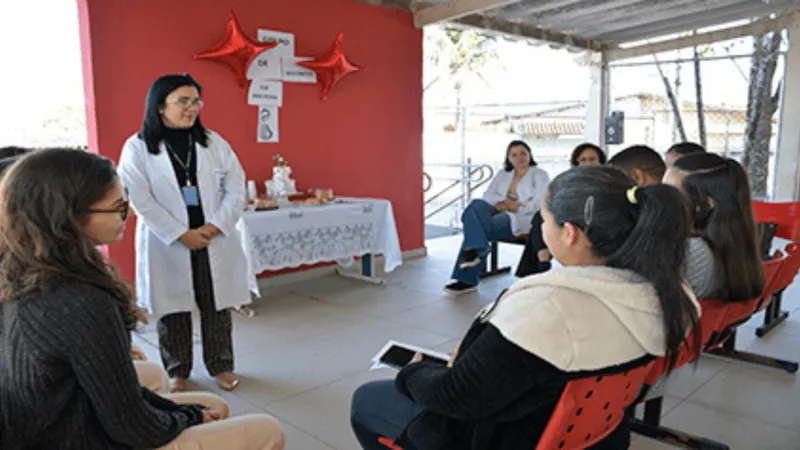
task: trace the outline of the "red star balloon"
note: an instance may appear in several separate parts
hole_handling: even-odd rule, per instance
[[[194,59],[206,59],[225,64],[233,71],[237,78],[240,86],[245,86],[246,80],[247,69],[256,56],[262,52],[277,46],[277,42],[270,42],[262,43],[254,40],[244,33],[232,10],[230,13],[225,36],[222,41],[210,49],[194,55]]]
[[[312,61],[303,61],[295,63],[314,71],[317,75],[317,81],[322,87],[322,97],[323,101],[327,101],[331,88],[346,75],[353,72],[366,70],[364,68],[350,62],[343,53],[341,49],[341,45],[344,34],[340,32],[327,53],[323,56]]]

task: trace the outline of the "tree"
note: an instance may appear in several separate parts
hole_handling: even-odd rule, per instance
[[[753,195],[757,197],[764,197],[767,193],[767,182],[769,170],[770,144],[772,133],[772,118],[779,108],[781,87],[780,81],[773,92],[773,81],[783,39],[782,31],[776,31],[763,35],[754,37],[754,51],[751,62],[749,90],[748,97],[744,155],[742,162],[746,168],[749,176]]]

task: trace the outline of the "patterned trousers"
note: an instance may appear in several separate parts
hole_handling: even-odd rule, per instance
[[[195,300],[200,312],[203,354],[205,365],[211,376],[226,372],[232,372],[234,368],[231,309],[216,310],[208,249],[202,249],[197,251],[191,251],[191,265]],[[157,325],[161,358],[165,369],[171,378],[188,378],[192,370],[193,356],[192,318],[190,312],[182,312],[167,315],[161,318]]]

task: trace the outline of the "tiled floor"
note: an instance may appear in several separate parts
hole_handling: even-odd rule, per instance
[[[199,349],[195,357],[195,371],[188,387],[217,392],[229,401],[235,414],[266,411],[279,419],[288,433],[288,450],[358,450],[358,446],[349,428],[349,405],[351,393],[365,381],[393,377],[392,371],[368,371],[371,357],[389,338],[445,351],[452,351],[479,307],[491,301],[516,279],[511,275],[500,276],[481,284],[479,292],[454,299],[441,292],[448,279],[459,240],[459,236],[427,241],[429,256],[408,262],[387,277],[387,284],[380,286],[333,275],[267,290],[253,305],[258,314],[251,318],[234,314],[234,333],[238,372],[244,380],[234,393],[220,392],[205,371]],[[800,383],[795,376],[768,369],[703,357],[696,367],[688,367],[673,374],[666,392],[664,425],[725,442],[734,450],[800,449]],[[758,318],[745,325],[740,337],[741,347],[777,357],[800,359],[800,287],[794,285],[785,295],[786,308],[794,311],[789,320],[764,339],[756,339],[753,333]],[[155,334],[150,330],[134,336],[152,360],[158,360]],[[636,436],[632,448],[636,450],[673,448]],[[516,263],[521,248],[503,244],[501,262]]]

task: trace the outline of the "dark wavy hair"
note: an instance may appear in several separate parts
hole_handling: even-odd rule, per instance
[[[652,283],[658,295],[663,313],[666,355],[671,369],[690,328],[698,325],[699,317],[694,304],[684,288],[682,269],[685,257],[685,244],[690,232],[690,221],[685,198],[677,189],[666,185],[655,185],[636,188],[633,192],[635,204],[628,199],[628,191],[636,186],[623,172],[611,166],[578,166],[557,176],[550,184],[546,205],[560,227],[569,222],[583,231],[597,256],[601,257],[609,267],[632,270]],[[700,342],[693,343],[699,348]],[[699,341],[700,333],[695,333]]]
[[[0,303],[35,297],[37,293],[51,291],[68,282],[75,281],[91,284],[108,292],[118,301],[128,329],[132,330],[137,322],[130,288],[107,259],[80,227],[88,218],[91,205],[105,198],[117,177],[113,162],[103,157],[85,151],[57,148],[36,151],[26,156],[11,166],[0,184],[0,286]]]
[[[571,167],[577,167],[579,163],[578,159],[583,152],[588,149],[594,150],[598,156],[599,164],[606,164],[607,159],[604,151],[598,146],[594,144],[586,142],[588,143],[583,143],[576,146],[571,154],[570,159],[570,163]]]
[[[746,301],[761,295],[765,283],[762,267],[749,183],[746,172],[737,161],[711,153],[695,153],[686,155],[674,162],[673,169],[683,173],[682,189],[689,200],[696,234],[706,240],[712,250],[721,280],[721,291],[714,295],[718,298],[730,302]]]
[[[165,129],[159,109],[164,108],[166,97],[173,91],[184,86],[194,86],[202,95],[202,87],[188,74],[179,75],[175,74],[161,76],[155,80],[148,90],[142,126],[137,136],[146,143],[149,153],[158,155],[160,142],[164,139]],[[203,147],[207,147],[208,134],[198,115],[191,129],[192,138]]]
[[[504,171],[508,172],[512,171],[514,168],[509,158],[509,155],[512,148],[516,146],[521,146],[525,148],[528,153],[530,159],[529,166],[538,166],[534,159],[532,153],[530,146],[524,141],[520,140],[514,140],[508,144],[504,164]]]

